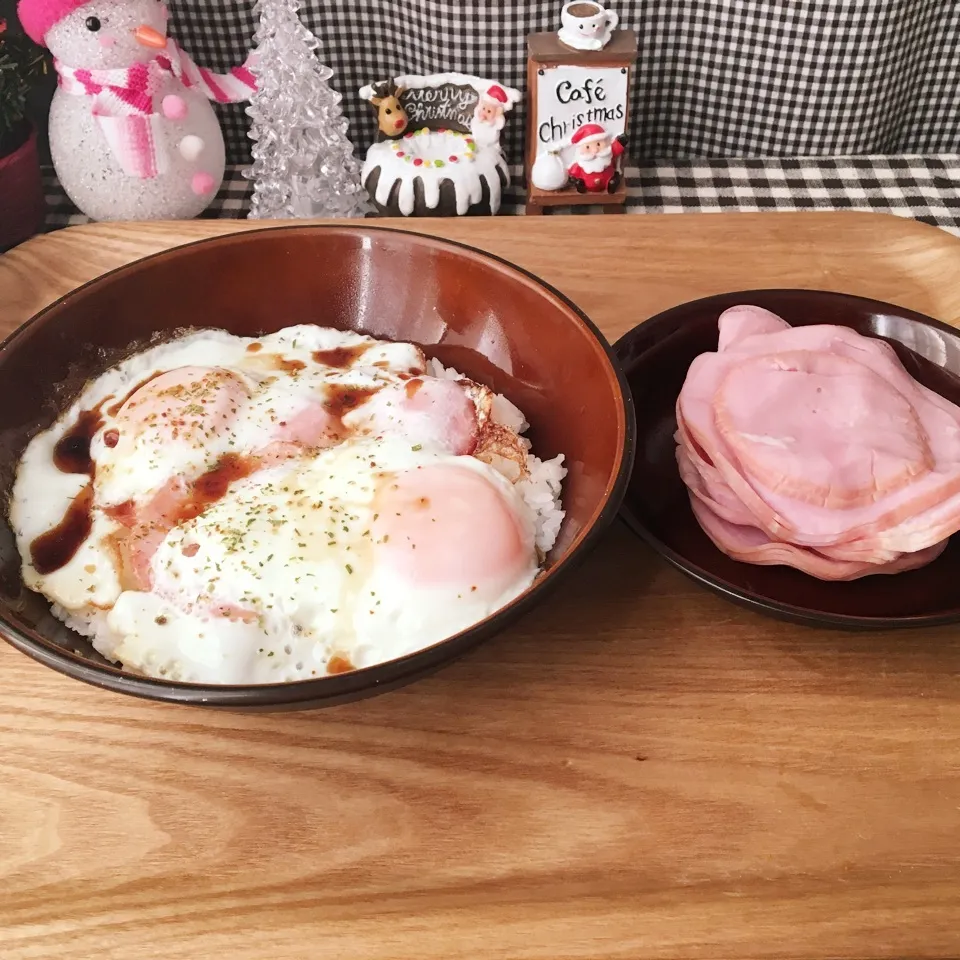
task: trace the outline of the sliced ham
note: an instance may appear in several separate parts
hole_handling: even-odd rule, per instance
[[[946,547],[947,540],[916,553],[906,553],[887,563],[874,563],[838,560],[812,549],[770,539],[761,531],[754,527],[734,525],[718,516],[702,503],[694,499],[691,503],[695,515],[703,530],[719,549],[735,560],[761,565],[787,565],[823,580],[848,581],[875,574],[892,574],[920,568],[936,559]]]
[[[714,423],[737,463],[762,488],[793,501],[834,509],[869,506],[933,470],[935,465],[924,428],[909,399],[869,368],[846,357],[806,350],[751,357],[729,369],[714,397]]]
[[[677,403],[678,466],[702,526],[712,525],[708,535],[732,556],[764,563],[787,563],[826,579],[849,579],[858,564],[867,572],[893,572],[931,561],[960,527],[960,409],[912,379],[889,345],[846,328],[826,325],[791,328],[773,314],[753,307],[737,307],[720,316],[719,350],[694,359]],[[749,549],[745,551],[742,530],[751,530]]]
[[[301,455],[305,449],[323,449],[333,446],[342,441],[345,431],[340,418],[330,413],[320,396],[309,400],[300,411],[276,425],[272,441],[254,453],[264,468]]]
[[[677,437],[678,443],[676,454],[680,475],[691,495],[703,503],[714,513],[731,523],[737,525],[756,525],[755,518],[724,480],[715,467],[703,460],[684,443],[682,431],[678,431]]]
[[[718,473],[695,454],[690,452],[680,440],[677,450],[677,460],[681,476],[692,498],[696,499],[715,515],[729,523],[741,527],[755,527],[768,541],[775,538],[758,526],[753,516],[743,505]],[[824,556],[840,561],[879,564],[889,563],[902,556],[901,552],[882,548],[872,541],[850,541],[817,548]]]
[[[730,308],[724,312],[720,328],[718,351],[723,352],[732,344],[754,335],[779,332],[790,328],[786,322],[773,313],[762,308],[748,305],[741,305]]]

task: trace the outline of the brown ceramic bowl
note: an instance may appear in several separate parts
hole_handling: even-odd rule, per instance
[[[124,673],[101,658],[88,643],[54,619],[45,600],[22,587],[15,541],[4,516],[0,531],[0,631],[14,646],[54,669],[99,686],[152,699],[238,708],[303,708],[354,699],[409,682],[451,660],[530,610],[578,563],[617,514],[632,464],[634,423],[629,393],[609,346],[587,317],[563,296],[523,270],[472,248],[423,236],[357,224],[349,226],[302,226],[247,232],[176,248],[117,270],[69,294],[20,328],[0,348],[0,484],[6,501],[15,465],[28,438],[50,422],[86,379],[156,333],[185,326],[220,327],[247,337],[310,321],[422,345],[427,354],[506,395],[528,415],[536,452],[545,459],[563,451],[569,471],[562,496],[567,515],[543,575],[524,595],[473,628],[409,656],[350,673],[270,686],[208,686],[147,679]]]
[[[754,304],[773,311],[793,325],[824,323],[843,325],[890,342],[913,377],[952,402],[960,404],[960,332],[931,318],[890,304],[837,293],[800,290],[766,290],[725,294],[683,304],[647,320],[614,345],[631,386],[637,413],[637,459],[622,512],[627,524],[674,566],[728,599],[783,619],[844,628],[892,628],[942,624],[960,620],[960,536],[953,538],[946,551],[932,564],[920,570],[888,576],[873,576],[846,583],[824,582],[788,567],[765,567],[734,561],[717,549],[700,528],[694,516],[675,461],[675,405],[689,365],[698,354],[716,350],[718,343],[717,319],[722,311],[735,304]]]

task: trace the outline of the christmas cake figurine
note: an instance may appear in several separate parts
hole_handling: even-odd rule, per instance
[[[247,64],[220,75],[199,66],[167,35],[167,7],[159,0],[19,0],[18,13],[26,34],[51,50],[60,82],[49,115],[50,150],[58,178],[69,197],[85,214],[97,220],[190,218],[200,213],[214,197],[224,174],[224,144],[218,119],[209,101],[223,103],[246,100],[257,84]]]
[[[473,114],[470,125],[471,134],[478,145],[485,147],[494,146],[499,147],[500,134],[505,124],[505,112],[510,106],[508,95],[501,86],[494,84],[481,93]]]
[[[574,133],[569,142],[576,152],[575,162],[567,169],[569,180],[579,193],[616,193],[623,178],[619,168],[619,159],[625,152],[626,136],[622,135],[615,137],[598,124],[589,123],[583,125]]]
[[[503,85],[494,80],[453,72],[439,74],[398,76],[364,86],[358,94],[377,108],[377,140],[368,148],[360,179],[381,216],[461,216],[471,214],[497,214],[504,189],[510,184],[509,168],[500,147],[500,136],[505,124],[505,117],[522,99],[521,91]]]

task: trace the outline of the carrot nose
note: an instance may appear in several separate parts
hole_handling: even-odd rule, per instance
[[[167,42],[167,38],[157,30],[149,26],[141,25],[134,32],[135,39],[140,44],[146,47],[160,49],[166,48]]]

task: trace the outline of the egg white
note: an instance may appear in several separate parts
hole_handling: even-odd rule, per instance
[[[120,444],[110,449],[103,440],[111,425],[109,417],[90,448],[97,465],[98,503],[107,504],[146,500],[169,476],[196,476],[212,466],[225,452],[257,450],[267,444],[277,423],[294,414],[325,382],[367,386],[394,379],[396,374],[425,369],[423,353],[411,344],[382,342],[350,332],[301,324],[261,338],[238,338],[221,331],[206,331],[145,351],[99,378],[94,385],[97,389],[82,399],[86,410],[106,396],[123,397],[134,386],[156,372],[187,366],[228,368],[241,376],[252,392],[246,415],[229,427],[204,438],[203,444],[173,443],[158,430],[145,430],[135,438],[121,434]],[[357,364],[347,371],[314,361],[314,352],[363,345],[367,348]],[[301,371],[278,370],[274,363],[277,358],[305,364]],[[254,343],[261,349],[253,354],[247,348]]]
[[[268,414],[266,410],[291,411],[324,380],[369,384],[426,368],[422,350],[411,344],[380,341],[356,333],[303,324],[257,338],[236,337],[222,330],[201,330],[138,352],[88,383],[69,409],[49,428],[33,438],[21,456],[7,512],[23,560],[22,575],[25,585],[77,615],[92,615],[115,604],[122,591],[120,574],[109,538],[121,529],[121,524],[95,509],[91,533],[68,563],[52,574],[40,575],[30,561],[30,543],[58,523],[87,482],[85,475],[62,473],[53,466],[53,448],[81,412],[102,405],[107,409],[152,375],[186,366],[221,367],[237,370],[255,383],[274,377],[250,405],[258,408],[234,431],[217,434],[201,447],[171,444],[158,437],[138,438],[153,442],[128,444],[124,437],[116,448],[105,446],[103,438],[114,423],[109,415],[91,443],[91,455],[96,464],[96,503],[101,506],[127,501],[144,502],[171,476],[196,477],[230,450],[256,449],[268,435],[272,416],[280,420],[284,414]],[[366,346],[351,370],[343,370],[314,362],[315,351]],[[270,359],[277,357],[304,362],[304,370],[294,376],[276,371]],[[248,351],[251,344],[259,345],[258,353]]]
[[[426,361],[418,347],[302,324],[259,338],[238,338],[221,331],[200,331],[138,353],[92,381],[57,423],[31,440],[20,462],[8,512],[23,560],[24,583],[59,605],[76,626],[87,617],[97,650],[131,670],[168,679],[225,684],[282,682],[324,675],[342,663],[357,668],[407,654],[465,629],[522,593],[538,571],[531,512],[511,482],[485,463],[396,437],[356,438],[338,446],[265,469],[232,484],[227,494],[198,517],[170,530],[151,562],[154,580],[151,592],[125,590],[111,539],[122,527],[100,508],[128,501],[145,504],[170,477],[198,477],[228,452],[257,451],[270,441],[276,422],[294,415],[325,382],[360,387],[403,382],[403,378],[426,370]],[[514,580],[496,593],[458,593],[412,585],[378,561],[370,535],[378,486],[395,473],[422,465],[453,461],[479,473],[500,492],[522,528],[530,560]],[[102,442],[113,421],[108,414],[91,444],[96,502],[91,533],[67,565],[43,576],[31,564],[29,546],[36,537],[55,526],[89,478],[60,472],[53,465],[53,447],[79,414],[112,397],[105,410],[153,374],[186,366],[227,368],[245,380],[252,394],[245,415],[197,445],[171,443],[162,433],[146,430],[111,447]],[[354,347],[359,355],[348,369],[317,363],[314,353]],[[211,616],[211,610],[224,604],[251,612],[250,622]]]
[[[408,445],[387,441],[353,441],[291,466],[279,466],[234,484],[227,495],[199,517],[172,530],[152,560],[155,579],[152,593],[124,592],[107,618],[111,631],[121,639],[113,654],[135,669],[198,682],[241,683],[279,682],[326,674],[332,657],[358,667],[401,656],[457,633],[511,600],[532,583],[537,571],[532,528],[517,490],[493,469],[471,457],[454,457],[436,450],[413,451]],[[376,491],[397,471],[438,462],[454,463],[479,473],[497,488],[523,523],[530,559],[521,577],[496,594],[418,587],[377,561],[378,544],[373,536]],[[254,612],[255,622],[212,626],[204,611],[222,602]],[[187,557],[183,548],[188,544],[199,549]]]

